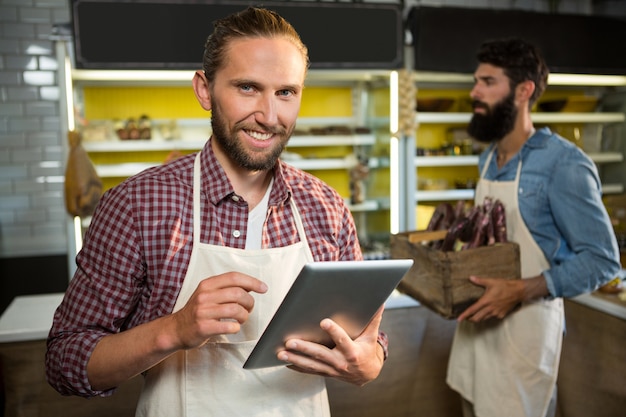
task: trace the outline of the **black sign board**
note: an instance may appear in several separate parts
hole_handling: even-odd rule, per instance
[[[521,37],[537,45],[541,50],[552,72],[586,74],[626,74],[626,23],[625,19],[587,15],[555,14],[513,10],[425,7],[414,7],[409,11],[408,24],[413,35],[414,57],[414,66],[416,70],[472,73],[476,65],[475,55],[481,43],[487,40],[506,37]]]
[[[241,1],[137,0],[123,2],[102,0],[71,0],[76,67],[81,68],[161,69],[195,69],[201,66],[205,40],[212,31],[214,20],[258,3]],[[311,68],[326,69],[394,69],[403,67],[403,27],[402,10],[400,5],[377,3],[278,2],[266,2],[259,5],[277,11],[294,26],[309,49]]]

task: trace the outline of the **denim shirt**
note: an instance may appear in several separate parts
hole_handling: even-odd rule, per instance
[[[506,165],[499,169],[493,156],[484,178],[497,181],[514,181],[520,157],[522,164],[518,194],[519,210],[528,229],[549,262],[551,268],[543,272],[551,297],[571,297],[593,291],[606,282],[614,278],[621,268],[616,238],[608,215],[601,198],[601,184],[596,167],[592,160],[573,143],[553,133],[546,127],[537,130],[528,140],[521,149]],[[483,170],[491,145],[479,156],[479,173]]]

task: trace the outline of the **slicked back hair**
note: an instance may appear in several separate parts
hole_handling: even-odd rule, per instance
[[[246,38],[285,38],[292,42],[300,51],[308,68],[309,64],[308,49],[303,43],[299,35],[292,25],[275,12],[264,8],[249,7],[244,10],[215,21],[213,33],[206,40],[203,61],[203,69],[208,82],[214,81],[216,71],[223,66],[227,50],[231,41]]]

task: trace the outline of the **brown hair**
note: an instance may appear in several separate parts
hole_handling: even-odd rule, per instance
[[[303,43],[299,35],[291,24],[274,11],[255,7],[249,7],[244,10],[230,15],[215,22],[213,32],[206,41],[203,59],[203,69],[206,77],[209,82],[213,81],[217,70],[223,65],[227,48],[231,40],[251,37],[266,38],[283,37],[289,40],[300,50],[308,68],[309,60],[307,47]]]

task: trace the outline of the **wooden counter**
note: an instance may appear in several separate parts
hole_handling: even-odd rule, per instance
[[[52,323],[53,314],[63,297],[62,293],[48,294],[16,297],[7,308],[0,318],[0,388],[3,388],[4,396],[0,395],[4,400],[4,417],[43,417],[47,416],[80,417],[88,416],[93,417],[133,417],[139,391],[143,382],[141,378],[136,378],[124,384],[113,397],[88,399],[77,397],[62,397],[45,380],[45,363],[46,338]]]
[[[564,338],[558,381],[559,408],[561,417],[613,417],[626,415],[626,305],[618,301],[617,297],[595,293],[581,296],[565,301],[566,332]]]
[[[418,415],[444,417],[457,417],[461,411],[458,396],[445,385],[446,364],[456,322],[442,319],[405,295],[394,294],[387,302],[381,327],[390,337],[390,356],[381,374],[377,380],[361,388],[333,380],[328,381],[329,398],[333,417],[401,417]],[[142,377],[138,377],[122,385],[112,397],[88,399],[61,396],[46,383],[44,369],[45,339],[51,324],[54,311],[61,300],[63,294],[17,297],[0,319],[0,371],[5,390],[5,417],[111,417],[133,417],[139,393],[143,382]]]
[[[456,417],[460,415],[460,403],[457,395],[444,384],[448,358],[456,321],[444,319],[413,301],[400,297],[389,299],[381,327],[390,337],[390,356],[378,379],[360,388],[335,380],[328,380],[329,397],[333,417],[388,417],[421,416]],[[565,301],[566,327],[558,384],[559,404],[558,417],[613,417],[624,414],[626,407],[626,362],[623,357],[626,346],[626,308],[600,295],[588,295]],[[0,320],[0,368],[4,374],[3,379],[5,391],[5,417],[53,416],[80,417],[87,415],[91,417],[132,417],[142,383],[141,376],[123,385],[112,397],[89,399],[61,396],[46,383],[44,373],[45,340],[54,310],[62,295],[23,297],[12,309],[8,309]]]
[[[412,417],[416,416],[457,417],[461,415],[461,403],[458,395],[448,387],[445,381],[449,354],[456,324],[455,320],[446,320],[424,307],[419,306],[386,310],[380,328],[388,334],[390,341],[390,353],[382,372],[376,380],[360,388],[334,380],[328,380],[327,384],[333,417]]]

